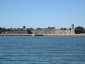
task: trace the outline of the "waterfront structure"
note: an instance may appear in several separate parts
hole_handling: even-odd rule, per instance
[[[73,23],[70,29],[65,28],[57,29],[53,27],[44,28],[30,29],[26,29],[25,25],[24,27],[23,25],[23,29],[17,28],[19,29],[15,28],[17,29],[13,29],[5,32],[0,33],[3,34],[29,34],[42,35],[74,35],[75,34],[74,25]]]
[[[37,30],[39,29],[32,30],[32,33],[35,34],[44,35],[48,34],[52,35],[50,34],[55,35],[71,35],[75,34],[74,30],[72,29],[73,30],[65,29],[67,30],[55,29],[43,29]]]
[[[72,28],[71,30],[69,29],[64,30],[58,29],[36,29],[32,30],[14,30],[5,32],[5,34],[30,34],[43,35],[49,34],[49,35],[53,34],[51,35],[71,35],[75,34],[74,30]]]

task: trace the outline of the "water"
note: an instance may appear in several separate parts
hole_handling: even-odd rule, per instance
[[[85,64],[85,36],[0,36],[0,64]]]

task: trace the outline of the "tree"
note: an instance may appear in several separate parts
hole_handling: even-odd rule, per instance
[[[77,34],[84,33],[84,28],[80,26],[79,26],[75,28],[75,33]]]
[[[62,30],[64,30],[64,28],[59,28]]]
[[[62,30],[66,30],[66,28],[59,28]]]
[[[66,28],[63,29],[66,30]]]
[[[83,31],[85,34],[85,29]]]
[[[41,30],[43,28],[38,28],[36,29]]]
[[[48,27],[48,29],[57,29],[54,27]]]
[[[52,29],[57,29],[54,27],[52,27]]]
[[[34,28],[29,28],[29,30],[34,30]]]
[[[27,29],[26,28],[26,26],[23,26],[23,30]]]
[[[72,28],[69,28],[70,31]]]
[[[4,33],[8,30],[7,29],[0,27],[0,34],[3,33]]]

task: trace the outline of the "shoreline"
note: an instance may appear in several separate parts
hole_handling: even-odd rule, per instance
[[[0,36],[85,36],[85,34],[60,34],[62,35],[58,34],[42,34],[44,35],[40,34],[0,34]]]

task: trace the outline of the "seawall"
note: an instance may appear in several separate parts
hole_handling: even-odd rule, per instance
[[[85,34],[65,34],[67,35],[63,34],[59,35],[57,34],[41,34],[43,35],[37,34],[0,34],[0,36],[85,36]]]

